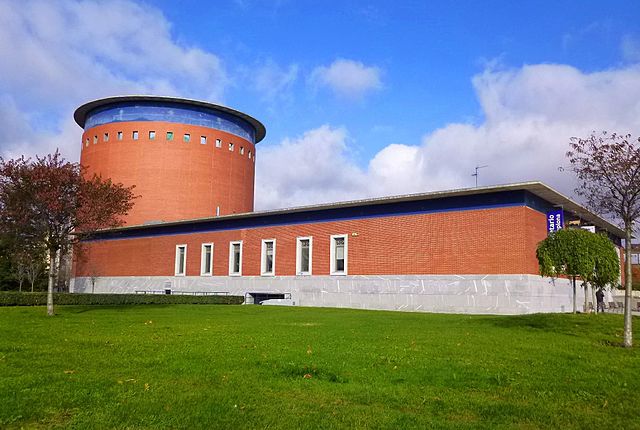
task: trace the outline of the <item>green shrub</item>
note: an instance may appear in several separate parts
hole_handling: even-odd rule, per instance
[[[184,295],[142,294],[88,294],[54,293],[54,305],[123,305],[146,304],[239,304],[243,303],[244,298],[240,296],[208,295]],[[30,292],[0,291],[0,306],[39,306],[46,305],[47,301],[47,292]]]

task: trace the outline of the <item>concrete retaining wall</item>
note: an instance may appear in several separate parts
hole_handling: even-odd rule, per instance
[[[340,307],[370,309],[479,314],[520,314],[544,312],[568,312],[572,310],[572,294],[569,281],[562,279],[553,280],[534,275],[412,275],[392,276],[377,276],[251,277],[109,277],[93,278],[81,277],[72,280],[71,292],[120,293],[133,293],[137,291],[157,291],[169,288],[174,292],[225,292],[229,294],[243,296],[253,293],[289,294],[297,306]],[[577,308],[581,311],[584,298],[582,289],[578,288]]]

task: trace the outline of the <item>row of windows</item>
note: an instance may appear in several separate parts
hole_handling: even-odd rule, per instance
[[[331,235],[330,240],[330,275],[347,275],[347,235]],[[296,274],[300,276],[312,275],[313,237],[297,237],[296,242]],[[276,239],[263,239],[261,245],[261,265],[260,272],[261,276],[276,276]],[[243,241],[231,241],[229,245],[229,259],[228,272],[229,276],[242,276]],[[201,276],[213,276],[214,243],[202,243],[201,248]],[[176,245],[175,266],[175,276],[186,276],[187,244]]]
[[[166,141],[174,141],[174,132],[170,131],[166,131]],[[188,144],[191,140],[191,134],[187,133],[183,133],[182,140]],[[148,131],[148,140],[156,140],[156,131]],[[139,131],[132,131],[131,139],[135,141],[139,140]],[[208,140],[207,136],[200,136],[200,144],[205,145],[207,144]],[[215,148],[222,148],[222,139],[215,139]],[[123,131],[118,131],[116,135],[117,140],[119,141],[123,140]],[[103,141],[108,142],[110,138],[109,132],[105,132],[103,135]],[[232,152],[235,151],[235,144],[230,142],[228,144],[228,150]],[[241,156],[245,154],[245,146],[240,146],[238,151]],[[255,159],[255,157],[251,150],[248,150],[248,159]],[[97,135],[93,135],[93,143],[97,144],[99,139]],[[90,143],[90,139],[88,136],[85,140],[85,146],[88,147]]]

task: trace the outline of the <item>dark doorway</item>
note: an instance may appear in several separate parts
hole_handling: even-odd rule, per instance
[[[286,299],[285,294],[263,293],[248,293],[248,297],[249,295],[253,300],[253,304],[261,304],[262,302],[263,301],[271,299]],[[290,294],[287,295],[290,297]]]

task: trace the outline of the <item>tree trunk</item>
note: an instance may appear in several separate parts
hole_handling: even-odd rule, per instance
[[[577,297],[576,288],[576,277],[574,276],[572,277],[573,297],[573,312],[574,314],[577,313]]]
[[[19,292],[23,292],[22,291],[23,280],[19,280]]]
[[[61,277],[62,270],[63,258],[64,255],[62,250],[59,250],[57,254],[57,266],[55,284],[57,288],[58,286],[58,291],[64,291],[64,282],[62,282]]]
[[[631,255],[632,221],[625,221],[625,289],[624,312],[624,347],[631,348],[633,344],[632,323],[631,303],[632,287]]]
[[[34,292],[34,282],[36,281],[31,281],[31,292]]]
[[[584,313],[587,313],[588,311],[588,287],[586,282],[583,283],[584,295]]]
[[[57,251],[50,251],[49,256],[50,260],[49,265],[48,293],[47,298],[47,312],[48,316],[54,316],[53,298],[53,294],[54,284],[56,279],[55,272],[56,263],[56,259]]]

